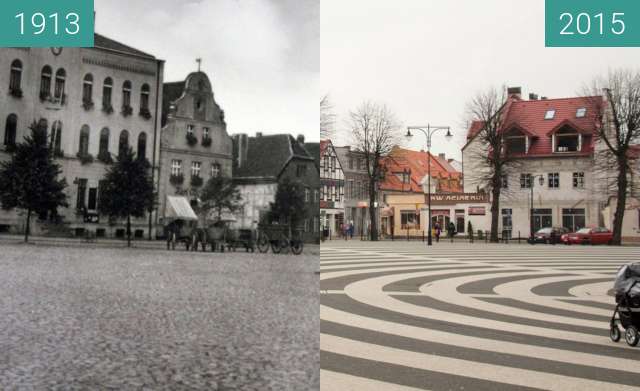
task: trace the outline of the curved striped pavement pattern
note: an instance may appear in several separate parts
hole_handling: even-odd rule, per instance
[[[328,390],[552,390],[640,390],[640,348],[631,348],[623,341],[614,344],[608,337],[608,323],[614,306],[610,291],[616,271],[620,265],[640,258],[640,249],[632,247],[446,243],[436,243],[429,249],[421,242],[349,242],[333,241],[322,243],[320,268],[321,366],[321,390]]]

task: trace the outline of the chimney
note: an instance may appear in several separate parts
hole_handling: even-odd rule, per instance
[[[234,165],[239,168],[244,166],[247,162],[248,153],[249,139],[247,134],[235,134],[232,136],[233,144],[233,151]]]
[[[538,100],[538,95],[534,93],[530,93],[529,96],[529,100]]]
[[[543,96],[539,99],[544,100],[546,100],[549,99],[545,96]]]
[[[305,136],[303,134],[299,134],[296,139],[299,144],[304,145],[305,143]]]
[[[438,154],[439,158],[440,158],[444,160],[446,160],[446,154],[444,153],[440,153]]]
[[[521,87],[510,87],[507,89],[507,93],[509,97],[513,97],[517,99],[521,99],[521,95],[522,91]]]

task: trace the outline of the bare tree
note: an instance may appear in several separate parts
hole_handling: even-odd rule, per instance
[[[634,188],[634,163],[638,160],[638,155],[634,149],[634,145],[640,141],[640,72],[636,71],[619,69],[610,71],[606,76],[597,78],[588,86],[584,88],[584,94],[597,109],[597,121],[600,125],[597,129],[596,135],[600,147],[596,151],[596,162],[597,170],[605,175],[608,191],[616,197],[616,207],[614,215],[612,244],[621,245],[623,221],[627,200]]]
[[[518,166],[517,161],[505,145],[504,122],[506,114],[504,110],[508,100],[505,87],[500,90],[493,88],[478,93],[467,103],[467,114],[470,119],[470,126],[474,131],[473,140],[466,145],[462,152],[469,157],[464,164],[474,172],[474,178],[464,178],[468,183],[472,183],[478,187],[491,193],[491,225],[490,242],[498,242],[498,231],[500,211],[500,198],[507,190],[504,182],[509,175]]]
[[[334,135],[335,117],[334,108],[330,101],[329,95],[324,95],[320,101],[320,139],[330,139]]]
[[[401,127],[395,116],[386,105],[372,102],[364,102],[356,109],[350,112],[348,123],[351,132],[352,144],[355,150],[361,154],[364,159],[367,172],[369,196],[370,240],[374,241],[378,240],[378,225],[375,205],[378,199],[378,190],[383,170],[382,161],[399,141],[398,136]]]

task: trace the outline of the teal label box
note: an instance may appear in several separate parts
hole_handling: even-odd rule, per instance
[[[94,0],[0,0],[0,47],[94,47]]]
[[[640,47],[640,0],[545,0],[545,47]]]

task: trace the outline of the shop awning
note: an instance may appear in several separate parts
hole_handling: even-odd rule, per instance
[[[198,219],[189,202],[186,197],[180,196],[167,196],[167,200],[165,208],[164,218],[167,219],[174,220],[179,219],[189,221],[197,221]]]

